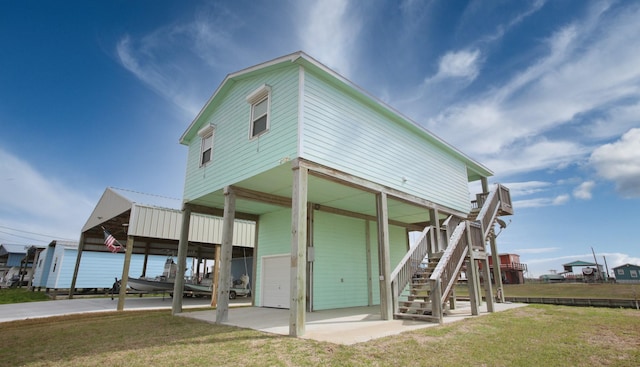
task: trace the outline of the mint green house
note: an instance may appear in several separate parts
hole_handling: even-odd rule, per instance
[[[181,137],[179,142],[189,149],[182,211],[223,216],[222,249],[217,297],[216,322],[226,322],[228,315],[229,273],[234,219],[254,220],[257,226],[251,287],[255,306],[290,309],[290,335],[303,335],[305,328],[305,312],[327,309],[379,305],[382,319],[398,317],[442,319],[442,310],[465,262],[473,279],[477,279],[476,261],[486,261],[485,242],[492,239],[492,229],[497,216],[512,214],[508,189],[498,185],[491,191],[486,183],[491,171],[304,53],[297,52],[228,75]],[[468,183],[481,180],[484,191],[471,203]],[[188,233],[190,215],[183,215],[182,233]],[[477,305],[478,282],[472,281],[472,298]],[[186,238],[181,238],[178,256],[185,256]],[[181,298],[175,297],[173,312],[181,312]]]

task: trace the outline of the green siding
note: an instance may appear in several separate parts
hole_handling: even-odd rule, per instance
[[[263,256],[291,254],[291,209],[283,210],[266,214],[260,216],[258,228],[258,257],[255,280],[255,297],[256,305],[261,306],[261,302],[262,260]]]
[[[321,212],[314,212],[314,243],[315,251],[314,274],[314,309],[318,310],[358,306],[367,306],[368,299],[365,236],[365,220],[333,215]]]
[[[351,218],[320,212],[315,212],[314,219],[314,241],[315,251],[314,274],[314,310],[362,306],[368,305],[368,297],[366,247],[366,222],[361,219]],[[402,227],[389,226],[390,242],[390,253],[391,271],[397,265],[406,252],[407,248],[406,232]],[[379,284],[377,232],[376,224],[369,222],[372,260],[372,298],[374,304],[379,304]]]
[[[229,81],[230,87],[216,97],[215,103],[210,103],[204,110],[193,129],[197,131],[208,123],[216,124],[214,135],[212,161],[204,167],[199,167],[201,140],[197,135],[189,141],[189,145],[184,200],[192,200],[278,166],[283,158],[296,158],[298,131],[297,127],[298,115],[298,65],[291,65],[236,81]],[[245,97],[264,84],[271,85],[270,131],[257,139],[249,140],[250,106]]]
[[[432,142],[420,136],[368,105],[310,72],[304,72],[304,98],[301,157],[435,202],[454,209],[466,212],[470,210],[466,164]]]
[[[390,258],[390,272],[392,272],[402,259],[406,253],[408,248],[408,242],[405,229],[397,226],[389,226]],[[370,222],[370,230],[372,261],[372,282],[373,280],[372,294],[373,304],[380,304],[379,270],[377,240],[377,224],[374,222]]]

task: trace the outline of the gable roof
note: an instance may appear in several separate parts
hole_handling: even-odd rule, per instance
[[[591,266],[596,266],[596,264],[594,263],[583,261],[578,261],[580,260],[572,262],[571,263],[563,264],[564,267],[572,267]]]
[[[611,268],[614,270],[620,268],[629,268],[640,269],[640,266],[638,265],[632,264],[626,263],[628,264],[624,264],[616,267]]]
[[[117,216],[129,210],[135,205],[156,208],[161,208],[177,210],[181,210],[182,200],[171,198],[111,187],[108,187],[105,191],[82,229],[82,232],[96,226],[109,219]]]
[[[30,246],[29,245],[9,244],[0,244],[0,256],[6,255],[9,254],[26,254],[27,250]]]
[[[179,142],[186,145],[196,134],[199,126],[197,126],[200,118],[208,106],[215,100],[217,96],[222,95],[237,81],[286,63],[294,63],[321,73],[338,84],[345,86],[352,93],[366,100],[378,109],[395,117],[396,121],[408,127],[415,132],[463,161],[467,167],[468,177],[474,180],[494,175],[491,170],[474,160],[421,125],[417,123],[382,101],[367,92],[357,85],[313,58],[302,51],[298,51],[291,54],[280,57],[227,75],[180,138]]]

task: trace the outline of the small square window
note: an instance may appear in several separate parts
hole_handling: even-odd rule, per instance
[[[617,274],[620,275],[624,275],[624,269],[617,269]]]
[[[633,278],[637,278],[638,276],[638,272],[635,270],[630,270],[630,276]]]

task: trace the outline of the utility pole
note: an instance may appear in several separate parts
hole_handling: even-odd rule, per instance
[[[594,261],[596,265],[596,280],[601,279],[603,279],[599,266],[597,260],[595,253],[593,249],[593,247],[591,247],[592,252],[594,259]]]
[[[606,274],[605,281],[607,281],[609,276],[609,271],[606,259],[606,258],[603,254],[604,265],[605,263]]]

